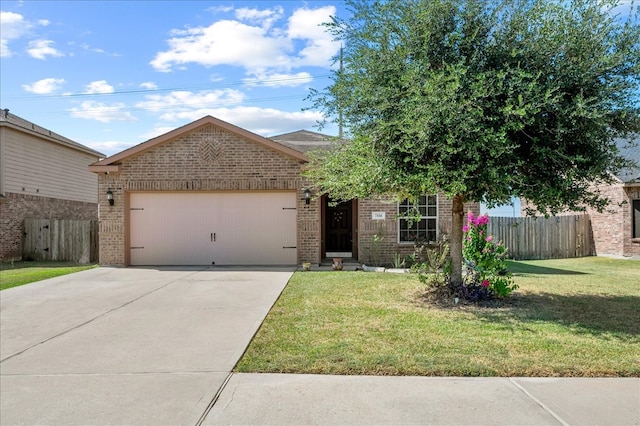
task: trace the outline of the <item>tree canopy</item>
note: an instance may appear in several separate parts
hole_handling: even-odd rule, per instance
[[[577,210],[589,205],[601,208],[608,202],[593,189],[594,180],[611,181],[611,173],[624,165],[614,140],[640,130],[640,31],[638,10],[625,10],[625,16],[615,14],[616,1],[576,0],[346,0],[351,15],[346,19],[335,18],[326,26],[344,45],[340,68],[334,72],[331,86],[310,96],[314,107],[323,109],[328,119],[341,120],[352,142],[337,145],[333,151],[313,159],[306,174],[319,190],[341,200],[388,193],[400,199],[441,191],[454,200],[451,258],[459,262],[461,239],[462,201],[482,201],[491,206],[509,203],[512,197],[524,197],[542,213],[554,213],[567,208]]]

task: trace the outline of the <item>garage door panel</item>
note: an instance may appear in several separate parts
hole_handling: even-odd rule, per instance
[[[136,265],[241,265],[293,264],[297,263],[296,236],[296,192],[243,192],[235,193],[131,193],[130,230],[131,264]]]

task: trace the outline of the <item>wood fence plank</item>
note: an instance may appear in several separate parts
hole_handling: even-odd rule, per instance
[[[97,261],[98,255],[99,228],[97,221],[84,220],[32,219],[24,219],[23,259],[40,260],[68,261],[84,264]]]
[[[588,256],[592,254],[592,233],[590,227],[590,220],[588,215],[575,215],[571,216],[510,218],[506,217],[490,217],[488,228],[488,233],[494,236],[494,240],[501,241],[509,250],[509,258],[519,260],[548,259],[578,257]]]

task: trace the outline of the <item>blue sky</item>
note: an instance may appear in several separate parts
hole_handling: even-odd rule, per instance
[[[311,88],[321,89],[329,85],[332,62],[340,47],[319,25],[332,15],[343,16],[346,12],[342,1],[287,0],[277,1],[153,1],[149,0],[67,1],[1,0],[0,9],[0,106],[19,116],[106,154],[110,155],[207,115],[211,115],[264,136],[269,136],[301,129],[317,130],[314,126],[322,117],[318,111],[302,110],[310,104],[304,100]],[[517,204],[490,210],[491,215],[502,216],[519,215]],[[321,131],[336,136],[337,127],[330,124]],[[628,8],[629,0],[622,0],[623,7]]]
[[[318,111],[302,111],[310,104],[303,100],[311,88],[321,89],[330,84],[329,76],[332,62],[340,47],[319,24],[344,11],[341,1],[57,1],[18,1],[2,0],[1,8],[0,106],[19,116],[106,154],[110,155],[207,115],[211,115],[264,136],[270,136],[300,129],[317,130],[313,127],[322,116]],[[336,134],[336,126],[328,125],[322,132]]]

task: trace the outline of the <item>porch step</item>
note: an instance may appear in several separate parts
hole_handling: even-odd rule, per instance
[[[356,265],[358,266],[362,264],[356,259],[354,258],[343,258],[343,265]],[[321,260],[320,266],[332,266],[333,262],[333,258],[325,258]]]

